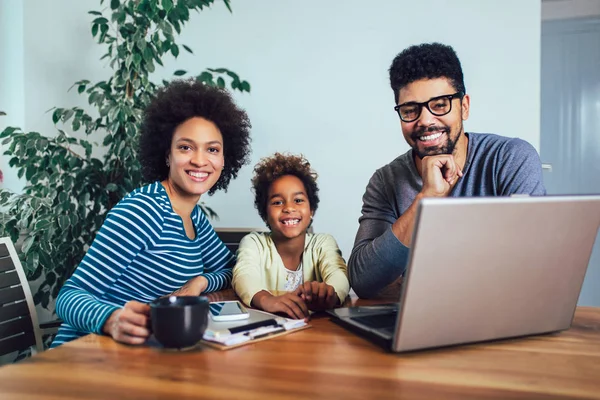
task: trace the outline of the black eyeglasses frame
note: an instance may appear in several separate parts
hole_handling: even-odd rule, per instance
[[[395,110],[402,121],[407,123],[416,121],[420,116],[424,106],[433,116],[443,116],[449,114],[452,110],[452,100],[456,98],[462,99],[466,93],[460,91],[453,94],[437,96],[430,99],[424,102],[410,102],[404,103],[394,106],[394,110]],[[440,114],[432,111],[429,105],[430,102],[438,100],[443,98],[447,98],[450,102],[450,106],[448,111]],[[419,107],[417,115],[414,119],[408,120],[404,120],[400,112],[400,108],[407,105],[415,105]]]

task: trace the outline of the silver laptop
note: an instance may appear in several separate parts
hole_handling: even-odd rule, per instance
[[[398,304],[335,309],[330,311],[337,323],[358,333],[362,333],[395,352],[400,352],[560,331],[570,327],[600,222],[600,195],[584,196],[511,197],[425,199],[420,202],[408,265]]]

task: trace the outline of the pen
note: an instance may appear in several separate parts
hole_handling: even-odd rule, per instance
[[[275,319],[268,319],[266,320],[260,321],[236,327],[228,328],[227,331],[232,334],[253,330],[257,328],[269,326],[275,326],[279,325],[278,321]]]
[[[244,325],[233,327],[215,331],[208,331],[205,333],[208,337],[212,337],[216,338],[221,337],[226,337],[230,335],[247,332],[249,332],[255,329],[263,327],[277,326],[281,325],[280,319],[271,318],[266,320],[256,322]]]

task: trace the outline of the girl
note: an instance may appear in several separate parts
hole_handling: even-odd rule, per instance
[[[229,285],[234,257],[219,239],[197,203],[203,194],[226,188],[242,166],[248,162],[250,122],[245,112],[236,106],[227,91],[191,80],[173,82],[160,90],[145,112],[140,138],[139,155],[144,179],[151,183],[130,193],[111,210],[83,260],[61,290],[57,299],[56,312],[64,321],[51,348],[89,333],[106,334],[123,343],[142,344],[150,335],[148,302],[171,293],[178,295],[194,295],[223,289]]]
[[[241,240],[237,255],[237,261],[233,274],[233,287],[245,304],[270,312],[281,312],[298,319],[307,317],[310,310],[316,311],[335,307],[343,302],[349,291],[347,268],[336,242],[331,235],[307,233],[319,201],[316,181],[317,175],[311,168],[309,162],[301,156],[278,154],[262,160],[255,167],[252,182],[255,195],[255,207],[272,232],[268,233],[252,232]]]

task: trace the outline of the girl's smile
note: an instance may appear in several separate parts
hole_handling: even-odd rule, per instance
[[[285,175],[275,180],[270,186],[268,196],[267,217],[267,221],[274,237],[281,238],[291,239],[305,234],[311,221],[312,213],[305,186],[299,178],[293,175]]]

